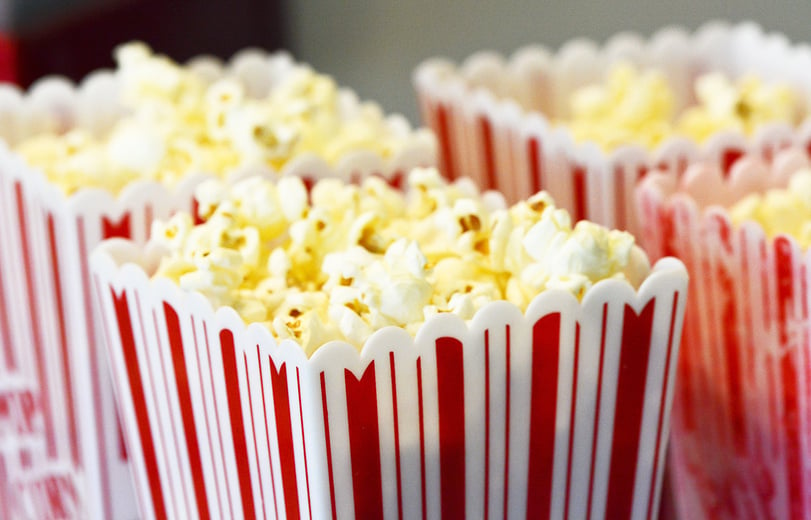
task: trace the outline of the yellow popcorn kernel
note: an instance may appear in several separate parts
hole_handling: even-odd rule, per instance
[[[283,234],[288,224],[280,199],[279,187],[258,177],[251,177],[233,185],[230,196],[235,202],[240,219],[245,223],[257,227],[261,241],[269,241]],[[210,194],[211,200],[216,200],[217,194]],[[198,203],[202,208],[202,202],[198,199]]]
[[[301,181],[281,179],[277,185],[257,178],[230,187],[215,182],[203,187],[199,199],[208,219],[189,229],[190,216],[177,225],[173,220],[155,226],[156,238],[171,250],[157,272],[174,278],[184,289],[200,291],[216,305],[232,305],[244,320],[266,324],[277,339],[295,339],[308,352],[331,340],[344,340],[359,348],[374,331],[390,325],[414,332],[426,318],[437,313],[453,313],[467,321],[487,303],[507,298],[523,310],[540,291],[557,286],[580,297],[599,278],[622,277],[639,282],[649,273],[648,260],[629,235],[580,222],[573,230],[567,212],[557,209],[548,194],[540,193],[508,210],[489,207],[476,194],[476,187],[464,184],[447,185],[435,172],[423,171],[409,177],[415,187],[406,197],[372,179],[359,188],[328,179],[314,186],[310,205]],[[264,220],[272,220],[279,233],[267,240],[260,229]],[[427,199],[431,201],[431,211],[413,211]],[[381,209],[380,200],[392,200]]]
[[[308,196],[306,187],[301,179],[296,176],[288,176],[280,178],[277,184],[278,196],[282,212],[287,220],[291,222],[306,217],[309,209]]]
[[[375,212],[368,211],[356,217],[349,230],[348,243],[352,245],[357,245],[372,253],[384,253],[391,242],[378,231],[380,224],[380,219]]]
[[[212,179],[203,182],[198,185],[195,190],[195,199],[197,202],[198,217],[204,220],[208,220],[213,214],[219,205],[228,195],[228,190],[222,181]]]
[[[604,85],[590,85],[576,91],[571,98],[571,116],[568,124],[576,140],[581,141],[590,140],[608,150],[620,145],[636,143],[649,148],[656,146],[669,132],[669,121],[672,116],[674,101],[672,92],[665,78],[660,72],[653,70],[640,72],[629,63],[619,63],[611,69]]]
[[[696,82],[695,89],[699,104],[686,110],[679,119],[677,126],[679,132],[700,142],[721,131],[737,131],[747,135],[752,134],[758,126],[770,122],[779,122],[796,123],[797,100],[793,92],[787,85],[777,84],[765,84],[759,79],[753,76],[746,76],[734,83],[719,72],[702,76]]]
[[[153,221],[151,227],[151,231],[150,235],[152,240],[170,250],[176,250],[181,248],[194,224],[190,214],[184,212],[177,212],[165,222],[161,221]]]

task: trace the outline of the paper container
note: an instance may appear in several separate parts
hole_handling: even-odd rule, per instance
[[[469,325],[449,313],[430,319],[413,339],[400,328],[385,328],[371,337],[360,355],[349,345],[335,341],[320,348],[309,360],[290,339],[277,344],[262,325],[245,325],[231,307],[214,311],[201,295],[185,293],[166,280],[151,282],[147,276],[157,265],[156,257],[124,241],[107,241],[94,252],[91,263],[113,365],[113,374],[144,518],[251,518],[255,517],[354,518],[543,518],[626,518],[651,518],[657,509],[675,366],[688,278],[679,260],[662,259],[637,293],[626,283],[615,280],[596,283],[580,305],[568,292],[547,291],[535,299],[524,316],[509,302],[494,302],[478,312]]]
[[[666,75],[675,93],[677,110],[692,102],[694,79],[705,73],[718,70],[734,78],[752,72],[767,80],[785,82],[796,88],[804,113],[808,111],[811,88],[811,53],[806,45],[791,46],[782,35],[766,34],[752,23],[731,26],[713,22],[693,34],[674,27],[663,29],[647,40],[630,33],[619,33],[602,46],[581,38],[567,43],[556,54],[539,45],[519,49],[508,59],[494,52],[482,52],[469,57],[460,67],[441,58],[422,62],[413,75],[424,122],[439,136],[441,170],[450,178],[472,176],[482,188],[501,190],[510,202],[526,198],[541,189],[549,190],[559,206],[567,208],[576,220],[584,218],[612,227],[638,232],[639,226],[633,203],[633,188],[637,180],[655,167],[681,172],[696,159],[712,161],[726,169],[745,152],[756,152],[769,157],[775,149],[792,144],[807,148],[811,142],[811,125],[808,120],[797,130],[785,125],[764,126],[751,139],[735,133],[718,133],[701,146],[684,138],[670,138],[652,152],[639,146],[625,146],[607,154],[592,143],[575,144],[568,130],[549,121],[567,117],[569,97],[577,87],[600,82],[613,63],[627,60],[641,67],[656,67]]]
[[[194,211],[193,188],[208,176],[194,173],[171,189],[152,182],[135,182],[115,197],[98,189],[81,189],[69,197],[0,142],[0,347],[0,371],[19,371],[36,379],[43,416],[43,433],[48,461],[66,461],[81,475],[89,518],[131,518],[138,514],[127,463],[129,458],[120,430],[99,325],[94,315],[87,255],[103,238],[125,237],[144,244],[152,221],[179,210]],[[75,126],[103,130],[122,112],[117,103],[117,77],[109,73],[98,73],[77,87],[59,79],[45,80],[25,95],[11,88],[0,89],[0,111],[8,125],[0,127],[0,134],[12,144],[49,124],[63,129]],[[413,131],[401,115],[387,117],[387,124],[406,141],[402,152],[386,159],[368,152],[350,152],[333,167],[313,155],[301,156],[287,164],[281,172],[235,171],[233,180],[257,173],[272,177],[297,174],[309,182],[331,176],[359,180],[370,175],[380,175],[395,185],[410,168],[435,164],[435,143],[428,131]],[[210,59],[197,59],[193,65],[208,74],[232,73],[241,77],[254,95],[260,95],[297,65],[285,54],[266,55],[245,51],[225,67]],[[361,107],[356,95],[344,89],[340,95],[343,112],[349,114]]]
[[[713,166],[693,165],[680,181],[666,174],[654,174],[640,185],[637,195],[643,224],[642,240],[652,256],[675,255],[684,261],[690,273],[690,302],[687,309],[673,416],[672,459],[675,475],[675,497],[682,518],[811,518],[811,327],[808,316],[810,255],[786,235],[768,239],[760,226],[751,222],[733,228],[726,207],[753,191],[785,185],[791,173],[809,165],[804,151],[789,150],[780,154],[771,166],[754,157],[740,160],[727,179]]]

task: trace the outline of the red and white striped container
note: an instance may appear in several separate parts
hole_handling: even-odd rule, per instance
[[[0,517],[7,519],[40,518],[87,518],[87,511],[84,507],[81,476],[71,464],[63,461],[55,461],[47,456],[42,435],[16,435],[0,435]]]
[[[785,187],[790,174],[810,165],[804,151],[783,151],[770,166],[757,158],[743,158],[726,177],[712,165],[692,165],[680,180],[663,172],[652,175],[639,186],[637,196],[643,227],[642,240],[652,256],[674,255],[682,259],[690,272],[690,302],[687,309],[674,407],[671,439],[676,503],[682,518],[774,518],[811,519],[811,323],[809,319],[809,279],[811,256],[786,235],[767,239],[762,227],[750,221],[738,227],[732,226],[727,208],[750,193],[776,187]]]
[[[149,280],[160,256],[121,240],[104,242],[92,255],[91,266],[103,312],[118,398],[144,518],[589,518],[656,518],[669,423],[669,412],[687,288],[687,273],[676,259],[662,259],[636,293],[628,283],[612,280],[598,282],[579,303],[570,293],[550,290],[537,296],[524,315],[510,302],[495,302],[480,310],[469,324],[448,313],[431,318],[412,339],[404,330],[392,327],[374,333],[361,351],[338,341],[320,347],[310,359],[290,339],[277,344],[266,328],[256,324],[246,326],[232,308],[213,309],[201,294],[184,292],[166,279]]]
[[[436,132],[440,147],[440,168],[450,179],[469,175],[484,189],[499,189],[510,202],[522,199],[544,188],[576,219],[586,219],[637,234],[639,225],[633,202],[635,182],[652,169],[667,169],[680,173],[695,160],[711,161],[727,170],[735,160],[748,151],[770,156],[776,149],[790,144],[811,148],[811,120],[807,119],[797,130],[786,125],[767,125],[750,138],[734,133],[718,133],[702,145],[683,138],[670,138],[653,151],[635,145],[623,146],[607,154],[592,143],[575,143],[565,126],[555,126],[552,121],[568,117],[571,92],[584,85],[602,82],[604,75],[616,62],[627,61],[640,67],[661,69],[675,93],[677,111],[694,102],[693,85],[697,76],[718,70],[734,78],[753,72],[768,81],[783,81],[794,87],[806,114],[811,106],[811,56],[806,45],[791,46],[782,34],[766,34],[752,22],[733,26],[713,22],[692,34],[675,27],[662,29],[646,41],[630,33],[620,33],[600,47],[590,40],[574,39],[554,53],[539,45],[520,49],[508,59],[492,51],[473,54],[460,67],[444,59],[428,59],[415,70],[414,81],[424,122]]]
[[[93,247],[105,238],[126,237],[141,245],[146,242],[152,221],[180,210],[194,210],[193,190],[207,175],[194,173],[173,188],[142,180],[129,185],[116,197],[99,189],[81,189],[68,197],[38,171],[24,163],[7,145],[0,143],[0,366],[0,373],[16,371],[37,381],[37,400],[42,411],[42,435],[48,463],[68,464],[81,477],[87,517],[111,519],[136,517],[138,511],[128,468],[129,457],[121,434],[100,326],[94,312],[88,256]],[[25,95],[9,87],[0,88],[0,135],[11,145],[51,124],[63,130],[76,126],[104,131],[120,114],[117,75],[100,71],[77,87],[59,79],[46,79]],[[427,130],[412,130],[403,117],[395,115],[387,118],[388,126],[405,140],[405,147],[397,156],[384,158],[369,152],[350,152],[334,167],[314,155],[300,156],[286,165],[281,172],[263,172],[267,176],[297,175],[312,181],[327,176],[356,179],[378,174],[397,184],[404,171],[435,164],[435,142]],[[193,66],[208,74],[235,74],[247,84],[252,95],[260,95],[297,65],[284,53],[268,55],[252,51],[237,55],[226,67],[210,59],[196,59]],[[360,103],[353,91],[341,90],[340,100],[347,115],[359,110]],[[234,179],[255,172],[235,172]]]

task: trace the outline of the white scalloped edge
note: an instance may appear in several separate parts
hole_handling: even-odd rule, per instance
[[[10,84],[0,84],[0,138],[10,147],[34,133],[46,130],[62,132],[75,127],[81,127],[97,134],[104,133],[125,111],[118,100],[119,78],[117,72],[101,70],[92,73],[76,84],[61,76],[48,76],[37,81],[25,92]],[[431,132],[424,128],[412,128],[406,118],[398,114],[390,114],[384,120],[389,131],[404,141],[402,147],[390,158],[366,151],[352,151],[342,156],[335,165],[329,165],[314,154],[305,154],[294,159],[273,175],[295,175],[314,178],[378,175],[390,180],[416,167],[433,166],[436,162],[436,142]],[[188,61],[188,66],[210,81],[225,76],[234,76],[244,83],[250,95],[259,97],[264,95],[285,76],[308,65],[294,61],[290,54],[284,51],[269,53],[255,49],[245,49],[235,54],[226,64],[209,56],[199,56]],[[343,113],[349,117],[370,106],[380,111],[380,107],[373,101],[361,101],[355,92],[341,86],[338,93]],[[41,172],[32,171],[26,175],[35,192],[49,183]],[[138,191],[137,184],[154,184],[143,180],[135,180],[117,197],[125,200],[127,188]],[[244,178],[244,172],[236,171],[231,175],[235,178]],[[81,189],[67,199],[81,196]],[[184,191],[180,186],[166,191]]]
[[[691,100],[694,77],[711,70],[721,70],[736,76],[748,70],[790,83],[800,96],[805,113],[811,104],[811,49],[806,45],[790,45],[783,35],[766,33],[754,23],[744,23],[732,26],[715,21],[692,33],[676,27],[665,27],[648,39],[628,33],[618,34],[601,46],[589,40],[573,39],[554,53],[543,46],[529,46],[518,50],[508,58],[490,51],[474,54],[460,65],[441,58],[428,59],[415,69],[413,79],[425,122],[436,130],[440,140],[446,139],[454,161],[453,176],[468,174],[484,185],[489,182],[484,148],[492,145],[497,188],[504,191],[509,201],[529,197],[533,173],[526,147],[537,141],[547,188],[562,207],[575,211],[573,174],[581,167],[586,173],[586,209],[584,217],[610,227],[624,227],[634,233],[638,228],[632,205],[623,206],[617,196],[632,201],[632,184],[627,177],[637,177],[639,169],[666,168],[677,171],[694,161],[708,159],[722,164],[729,152],[757,153],[768,160],[780,149],[790,146],[807,147],[811,142],[811,116],[794,128],[784,124],[764,124],[750,138],[733,131],[719,133],[700,145],[686,138],[670,137],[652,151],[635,144],[604,152],[592,143],[576,143],[567,128],[550,123],[549,115],[564,115],[571,89],[599,80],[612,63],[625,58],[645,67],[659,67],[669,79],[682,106]],[[446,109],[448,138],[444,138],[439,118],[439,107]],[[486,143],[479,122],[489,123],[492,143]],[[624,171],[625,178],[619,180],[616,171]]]
[[[574,313],[575,317],[609,301],[623,302],[638,310],[658,294],[687,291],[688,275],[682,262],[674,258],[663,258],[654,265],[650,274],[636,291],[627,281],[609,279],[598,282],[589,290],[580,303],[571,293],[561,290],[547,290],[535,297],[524,314],[513,304],[506,301],[492,302],[477,312],[469,324],[454,315],[442,314],[433,316],[422,325],[414,338],[396,327],[389,327],[376,331],[365,343],[360,353],[352,346],[339,341],[331,342],[318,348],[310,359],[311,364],[334,363],[336,358],[345,359],[347,368],[359,369],[368,363],[378,349],[407,348],[429,348],[433,339],[442,336],[462,337],[471,329],[484,330],[487,323],[512,321],[507,316],[520,316],[532,324],[540,316],[551,309]],[[93,252],[90,259],[91,268],[100,283],[118,289],[131,289],[156,301],[167,301],[177,309],[191,309],[194,314],[204,320],[217,323],[241,336],[251,330],[251,337],[263,336],[263,343],[286,353],[281,355],[285,358],[296,358],[301,363],[305,362],[304,348],[290,339],[277,344],[267,328],[256,324],[246,324],[234,309],[226,306],[214,309],[209,300],[199,293],[186,291],[164,278],[153,279],[147,274],[157,267],[162,251],[150,243],[145,249],[128,240],[112,239],[101,243]],[[332,361],[318,361],[327,358]]]

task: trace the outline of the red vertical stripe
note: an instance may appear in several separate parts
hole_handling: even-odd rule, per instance
[[[528,155],[532,195],[543,189],[545,184],[543,176],[541,157],[541,148],[540,143],[537,137],[531,137],[527,143],[527,151]]]
[[[725,177],[729,175],[734,164],[740,159],[744,156],[744,151],[739,149],[734,148],[730,148],[723,151],[720,160],[721,164],[720,165],[723,173]]]
[[[396,378],[395,361],[394,352],[389,353],[390,372],[392,392],[392,400],[394,435],[394,443],[397,485],[397,496],[398,516],[399,520],[403,518],[402,486],[399,428],[399,417],[397,395]]]
[[[481,188],[488,189],[496,189],[498,184],[497,179],[495,156],[495,148],[493,140],[493,131],[491,121],[485,116],[480,116],[478,120],[478,125],[481,133],[482,151],[484,155],[485,179],[485,185]]]
[[[124,431],[122,426],[118,409],[117,406],[115,410],[116,422],[116,426],[118,438],[119,457],[121,461],[128,461],[128,456]]]
[[[333,519],[337,519],[337,513],[335,489],[334,476],[332,461],[331,439],[330,434],[328,410],[325,379],[325,373],[321,371],[320,378],[323,416],[325,432],[326,454],[329,479],[329,485],[331,509]]]
[[[533,327],[532,348],[532,363],[530,429],[528,478],[527,519],[538,519],[549,518],[551,511],[552,484],[555,441],[560,349],[561,319],[560,313],[551,313],[538,320]]]
[[[655,302],[655,298],[650,300],[639,315],[634,312],[633,308],[626,304],[624,313],[616,399],[617,404],[614,420],[607,503],[605,517],[610,518],[630,518],[633,500],[633,494],[639,450],[639,442],[645,397],[645,387],[650,349]]]
[[[780,236],[775,239],[775,263],[777,270],[777,308],[780,337],[780,343],[783,350],[779,365],[783,387],[783,415],[780,422],[774,426],[785,431],[785,438],[789,499],[790,518],[804,518],[804,507],[803,464],[798,462],[803,460],[801,420],[801,413],[799,399],[798,375],[802,370],[797,366],[798,356],[796,345],[800,338],[791,336],[790,332],[793,322],[797,319],[794,312],[795,299],[793,270],[795,266],[791,242],[786,236]]]
[[[290,408],[286,365],[282,364],[278,371],[271,358],[270,363],[270,377],[274,403],[273,403],[276,422],[277,435],[286,516],[290,518],[298,518],[300,514],[297,491],[297,473],[293,442],[291,413]]]
[[[437,112],[437,131],[440,149],[440,166],[442,171],[448,179],[453,180],[460,175],[456,170],[449,118],[448,109],[443,104],[438,104],[436,108]]]
[[[566,483],[564,503],[564,518],[569,518],[569,506],[571,487],[571,482],[573,458],[573,451],[575,431],[576,409],[578,380],[580,329],[580,324],[577,322],[575,332],[574,359],[572,389],[572,401],[570,410],[569,425],[569,436],[567,460]]]
[[[383,518],[382,478],[380,465],[379,426],[375,370],[374,361],[372,361],[365,370],[360,379],[356,379],[352,372],[345,369],[345,377],[348,425],[352,471],[355,518],[364,519],[372,519]]]
[[[37,376],[39,381],[45,427],[47,454],[50,457],[56,456],[56,443],[49,387],[48,383],[50,379],[46,374],[45,345],[40,334],[39,311],[36,301],[33,260],[29,238],[30,231],[28,227],[27,216],[25,210],[21,182],[15,182],[15,190],[17,213],[20,230],[21,246],[24,262],[25,280],[28,297],[28,308],[31,321],[32,347],[35,352]]]
[[[127,373],[127,382],[132,397],[137,426],[152,503],[152,507],[155,517],[159,519],[167,518],[154,444],[153,437],[149,421],[143,383],[140,377],[138,361],[128,303],[125,291],[118,295],[111,289],[120,335],[123,355]],[[141,507],[148,507],[148,504],[142,504]]]
[[[115,238],[131,238],[130,212],[126,212],[119,221],[114,221],[106,216],[102,216],[102,235],[104,239]]]
[[[47,218],[48,240],[49,244],[50,262],[52,269],[52,279],[55,293],[54,297],[57,305],[57,318],[59,329],[59,343],[61,348],[63,367],[63,373],[65,377],[65,394],[68,419],[68,434],[72,461],[75,466],[80,467],[79,446],[73,394],[72,373],[70,362],[63,297],[58,255],[56,243],[55,223],[53,215],[49,213]]]
[[[573,222],[576,222],[585,219],[587,215],[586,196],[587,198],[586,173],[584,167],[577,165],[573,165],[572,176],[574,194]]]
[[[723,300],[720,306],[722,322],[728,326],[721,327],[722,344],[727,372],[727,378],[731,432],[733,439],[734,450],[738,453],[744,453],[747,436],[741,373],[742,368],[740,364],[741,346],[738,342],[740,332],[736,326],[740,321],[737,311],[735,296],[735,287],[739,282],[735,273],[730,273],[726,267],[727,263],[722,256],[717,263],[716,278]],[[724,255],[730,255],[734,252],[731,241],[732,231],[729,221],[725,218],[714,217],[714,221],[719,230],[719,240],[721,247],[719,254]]]
[[[247,448],[245,436],[244,422],[237,369],[237,362],[233,335],[231,331],[223,329],[220,334],[222,360],[228,401],[229,415],[238,475],[243,509],[243,515],[247,518],[252,518],[256,516],[252,494]]]
[[[17,362],[15,356],[15,352],[11,337],[9,317],[6,313],[10,307],[9,303],[5,298],[6,292],[3,281],[2,272],[0,272],[0,334],[5,350],[4,355],[6,366],[10,371],[15,371],[17,367]]]
[[[437,383],[439,426],[441,513],[443,518],[465,518],[465,424],[463,346],[459,340],[451,337],[440,337],[436,341]]]
[[[183,425],[193,482],[195,497],[199,518],[210,518],[199,446],[193,409],[183,345],[183,340],[177,313],[168,303],[164,301],[163,306],[167,327],[169,344],[171,351],[175,382],[177,390]]]
[[[674,345],[674,335],[680,294],[675,291],[673,299],[667,349],[659,411],[657,430],[656,444],[654,452],[654,458],[648,502],[648,509],[646,517],[652,520],[655,497],[657,473],[660,460],[660,450],[663,439],[663,424],[666,405],[667,392],[669,383],[670,367]]]
[[[420,474],[421,496],[421,510],[422,514],[421,518],[427,519],[426,477],[425,444],[424,415],[423,402],[422,374],[421,367],[421,358],[417,358],[417,379],[418,401],[418,414],[420,450]]]

